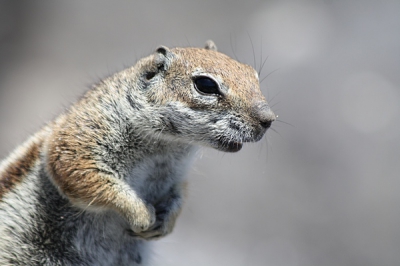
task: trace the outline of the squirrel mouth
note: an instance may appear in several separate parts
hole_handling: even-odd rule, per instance
[[[229,141],[225,139],[220,139],[219,142],[218,149],[225,152],[237,152],[241,150],[243,146],[243,143],[241,142],[233,141]]]

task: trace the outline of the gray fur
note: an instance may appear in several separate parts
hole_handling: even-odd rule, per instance
[[[239,151],[243,142],[258,141],[275,118],[258,89],[258,80],[252,68],[240,64],[217,52],[215,44],[208,42],[205,49],[170,49],[160,46],[155,54],[141,60],[133,67],[113,75],[91,89],[67,111],[32,137],[0,165],[0,206],[0,265],[148,265],[148,240],[160,238],[171,232],[183,204],[185,176],[199,144],[225,151]],[[223,95],[205,95],[197,91],[192,80],[195,75],[211,76],[223,91]],[[222,70],[215,59],[242,66]],[[22,165],[28,168],[20,173],[11,170]],[[28,152],[34,148],[39,149],[39,156]],[[223,75],[230,71],[230,81]],[[207,63],[201,60],[210,53]],[[99,183],[105,186],[94,190]],[[237,88],[235,84],[249,84]],[[106,201],[98,200],[106,195]],[[94,178],[88,179],[91,173]]]

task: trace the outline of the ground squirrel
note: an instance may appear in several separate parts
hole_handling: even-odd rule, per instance
[[[185,175],[197,146],[209,146],[221,151],[238,152],[244,142],[254,142],[260,140],[275,118],[259,88],[258,74],[252,67],[238,62],[219,52],[213,42],[207,41],[205,48],[169,48],[161,46],[153,54],[138,61],[135,65],[105,79],[86,92],[80,100],[24,143],[0,164],[0,265],[143,265],[147,263],[147,240],[159,238],[171,232],[181,209],[186,186]]]

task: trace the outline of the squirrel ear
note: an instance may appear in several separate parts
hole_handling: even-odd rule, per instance
[[[212,50],[217,51],[217,47],[213,41],[212,40],[208,40],[207,42],[206,40],[205,49],[210,50]]]
[[[167,56],[167,53],[171,52],[170,51],[170,49],[168,47],[164,46],[160,45],[162,46],[159,46],[156,50],[156,52],[161,54],[165,56]]]
[[[172,53],[168,47],[164,46],[159,46],[156,50],[155,60],[155,64],[156,64],[158,69],[161,70],[167,70],[170,64],[170,61],[172,57]]]

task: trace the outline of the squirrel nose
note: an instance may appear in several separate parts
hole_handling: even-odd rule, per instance
[[[266,102],[260,102],[256,104],[255,103],[255,108],[254,112],[259,121],[260,125],[264,127],[264,128],[268,128],[271,126],[272,122],[276,120],[276,116],[275,115]]]

